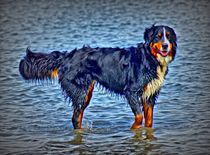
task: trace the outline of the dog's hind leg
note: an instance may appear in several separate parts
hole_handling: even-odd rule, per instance
[[[133,125],[132,124],[131,129],[137,129],[142,127],[142,123],[143,117],[141,109],[141,106],[138,95],[136,94],[129,95],[131,94],[127,95],[126,96],[126,97],[133,113],[134,113],[135,117],[135,119]]]
[[[82,102],[83,102],[81,106],[79,107],[74,108],[73,116],[72,118],[72,122],[75,130],[76,129],[81,129],[82,127],[82,122],[84,111],[89,104],[92,96],[92,94],[94,87],[95,81],[92,81],[92,82],[89,86],[86,94],[85,97]],[[75,103],[72,104],[75,105]]]

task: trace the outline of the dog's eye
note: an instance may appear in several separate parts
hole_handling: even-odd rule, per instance
[[[170,32],[166,32],[166,37],[169,38],[170,36]]]

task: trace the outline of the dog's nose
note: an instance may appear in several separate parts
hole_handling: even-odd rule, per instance
[[[162,47],[165,51],[168,47],[168,44],[162,44]]]

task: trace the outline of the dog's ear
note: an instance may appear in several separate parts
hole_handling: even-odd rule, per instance
[[[154,34],[155,24],[153,24],[150,28],[146,28],[144,34],[144,39],[147,44],[152,38],[153,32]]]

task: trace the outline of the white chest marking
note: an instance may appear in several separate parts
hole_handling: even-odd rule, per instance
[[[163,85],[164,79],[165,74],[167,70],[167,67],[166,66],[161,69],[161,68],[159,65],[157,68],[157,78],[153,79],[151,82],[146,85],[144,91],[142,95],[142,99],[145,101],[147,100],[153,95],[160,90],[161,86]]]

